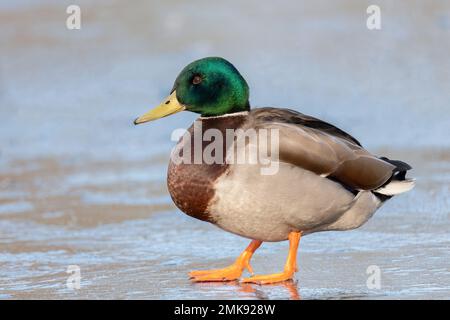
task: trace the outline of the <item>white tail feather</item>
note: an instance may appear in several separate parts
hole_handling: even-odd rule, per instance
[[[391,196],[409,191],[410,190],[415,186],[415,180],[413,179],[408,179],[404,180],[394,180],[392,181],[388,184],[381,188],[375,190],[375,192],[386,195]]]

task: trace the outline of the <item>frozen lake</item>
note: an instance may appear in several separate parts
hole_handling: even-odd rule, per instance
[[[450,108],[450,3],[446,1],[378,1],[382,14],[382,30],[370,31],[366,28],[366,4],[359,1],[278,2],[264,5],[256,1],[229,1],[220,5],[205,1],[134,1],[133,5],[118,1],[78,1],[82,11],[82,30],[66,30],[66,1],[18,1],[0,3],[0,181],[0,299],[84,298],[203,299],[450,299]],[[186,275],[190,270],[222,267],[232,262],[249,241],[187,217],[173,206],[165,186],[166,165],[173,143],[169,138],[174,129],[188,127],[196,115],[184,113],[139,127],[132,125],[133,119],[166,97],[179,70],[194,59],[218,55],[233,62],[250,84],[252,106],[288,107],[330,121],[355,136],[373,153],[409,162],[417,179],[417,188],[386,203],[366,225],[356,231],[313,234],[301,239],[297,281],[276,285],[192,284]],[[264,243],[251,262],[257,274],[281,271],[287,252],[287,243]],[[66,287],[68,265],[80,266],[81,286],[77,291]],[[366,286],[368,266],[377,266],[381,272],[381,288],[372,290]]]

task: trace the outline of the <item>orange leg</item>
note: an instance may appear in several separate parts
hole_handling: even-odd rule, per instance
[[[257,240],[253,240],[248,246],[240,255],[233,264],[225,268],[212,270],[193,271],[189,273],[190,278],[195,282],[225,281],[229,281],[239,279],[243,272],[246,267],[252,275],[253,271],[250,265],[250,260],[253,254],[258,248],[262,242]]]
[[[301,236],[301,232],[291,232],[288,237],[290,246],[289,248],[289,252],[285,266],[283,272],[281,273],[267,275],[255,276],[248,278],[243,279],[243,283],[247,283],[268,284],[273,283],[280,282],[292,279],[297,268],[297,251]]]

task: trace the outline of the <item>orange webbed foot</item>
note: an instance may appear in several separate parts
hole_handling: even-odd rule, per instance
[[[285,267],[283,272],[274,274],[255,276],[248,278],[243,279],[242,282],[246,283],[267,284],[282,282],[293,279],[294,274],[297,270],[297,251],[301,235],[301,232],[291,232],[288,237],[290,245],[289,248],[289,252]]]
[[[223,269],[193,271],[189,273],[191,280],[195,282],[204,282],[225,281],[231,281],[236,280],[240,278],[245,268],[251,269],[250,265],[246,266],[239,263],[235,263]]]
[[[241,254],[233,264],[225,268],[221,269],[207,270],[193,271],[189,273],[189,276],[193,282],[208,282],[227,281],[231,281],[239,279],[246,268],[253,275],[253,270],[250,264],[250,259],[256,249],[261,245],[261,241],[253,240],[243,253]]]

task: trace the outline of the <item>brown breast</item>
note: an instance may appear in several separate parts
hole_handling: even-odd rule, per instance
[[[227,171],[227,165],[224,160],[226,157],[226,150],[225,135],[226,129],[236,129],[242,126],[248,116],[241,113],[238,115],[233,115],[222,117],[202,118],[196,119],[197,125],[201,123],[201,130],[198,125],[195,135],[201,134],[202,138],[204,132],[209,129],[217,129],[222,133],[223,141],[223,146],[222,159],[221,163],[207,164],[202,159],[200,164],[194,164],[194,123],[188,130],[190,138],[181,138],[177,146],[181,148],[184,143],[188,143],[190,146],[191,163],[176,163],[171,159],[169,164],[167,181],[169,192],[174,202],[179,209],[188,215],[204,221],[213,222],[208,211],[208,206],[211,200],[214,196],[214,181]],[[201,139],[202,154],[205,147],[212,142]],[[180,155],[183,155],[181,150]]]

